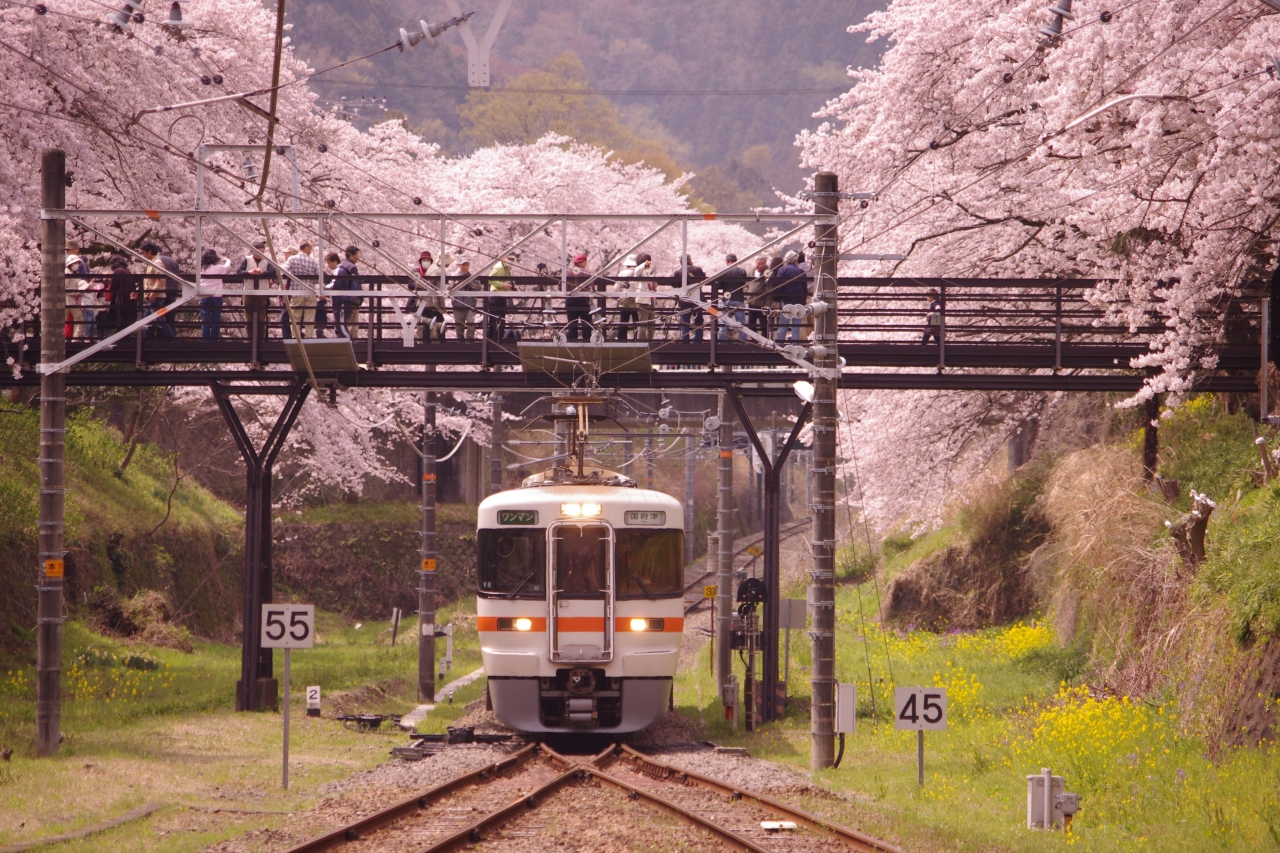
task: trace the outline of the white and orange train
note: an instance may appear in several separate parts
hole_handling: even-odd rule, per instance
[[[478,511],[478,627],[490,701],[496,718],[522,732],[628,732],[643,729],[661,719],[669,705],[683,632],[683,506],[668,494],[637,488],[631,479],[605,470],[573,478],[563,467],[525,479],[521,488],[498,493],[481,502]]]

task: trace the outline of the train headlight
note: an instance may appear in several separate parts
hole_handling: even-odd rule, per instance
[[[629,627],[632,632],[660,632],[664,630],[665,624],[664,619],[658,618],[632,618],[629,622]]]
[[[602,511],[601,505],[597,503],[566,503],[561,505],[561,514],[567,517],[596,517],[600,515]]]
[[[528,632],[533,629],[533,623],[532,619],[525,617],[514,618],[508,617],[499,617],[497,620],[497,629],[500,631],[511,631]]]
[[[532,620],[528,618],[522,617],[516,619],[514,623],[515,630],[523,632],[529,632],[532,628]]]

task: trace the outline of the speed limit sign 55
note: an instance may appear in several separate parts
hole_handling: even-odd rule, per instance
[[[896,687],[895,692],[895,729],[940,731],[947,729],[947,696],[945,688],[928,688]]]
[[[314,605],[286,604],[264,604],[262,608],[261,643],[262,648],[279,648],[283,649],[304,648],[312,648],[314,644]]]

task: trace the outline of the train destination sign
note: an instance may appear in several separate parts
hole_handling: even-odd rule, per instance
[[[666,522],[666,515],[665,511],[627,511],[625,514],[625,524],[632,525],[664,526]]]
[[[538,522],[538,512],[535,510],[499,510],[497,514],[497,520],[499,525],[536,525]]]

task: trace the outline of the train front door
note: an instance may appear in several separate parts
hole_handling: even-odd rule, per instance
[[[611,570],[613,546],[612,529],[606,524],[569,522],[552,525],[549,538],[551,586],[549,638],[551,661],[567,663],[601,663],[611,661],[613,656],[613,574]]]

